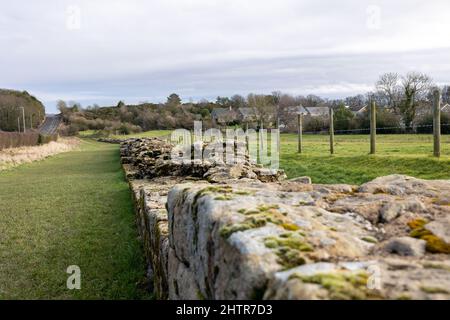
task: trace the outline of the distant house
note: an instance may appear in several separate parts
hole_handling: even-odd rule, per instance
[[[237,120],[237,115],[235,111],[230,107],[231,108],[214,108],[211,113],[211,118],[214,125],[226,125],[232,123]]]
[[[248,123],[255,122],[258,120],[259,114],[257,109],[247,107],[243,107],[238,109],[238,115],[237,113],[238,118],[241,123]]]
[[[290,106],[286,108],[286,113],[289,115],[297,115],[301,114],[304,115],[308,115],[309,113],[306,108],[301,105],[297,105],[299,106]]]
[[[242,124],[246,123],[250,126],[258,126],[260,121],[263,120],[265,126],[272,126],[275,124],[277,116],[277,107],[272,106],[268,106],[260,109],[249,107],[239,108],[237,114],[237,120]]]
[[[355,117],[356,116],[361,116],[368,110],[368,106],[367,105],[360,107],[360,106],[355,108],[351,108],[351,110]]]
[[[314,117],[321,117],[328,116],[329,114],[329,108],[327,107],[307,107],[305,108],[307,111],[309,116]]]
[[[441,112],[450,113],[450,104],[446,104],[441,108]]]

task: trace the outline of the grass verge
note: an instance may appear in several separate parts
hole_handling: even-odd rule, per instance
[[[148,297],[141,288],[145,272],[143,257],[135,229],[133,208],[128,185],[125,181],[119,160],[118,146],[88,141],[83,141],[80,150],[57,155],[43,161],[0,172],[0,299],[138,299]],[[66,271],[69,265],[78,265],[81,269],[81,290],[68,290],[66,286],[68,275]]]

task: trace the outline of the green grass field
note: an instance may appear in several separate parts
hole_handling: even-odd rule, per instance
[[[371,180],[379,176],[397,173],[404,174],[426,179],[450,179],[450,135],[442,135],[442,155],[439,160],[432,156],[433,148],[432,135],[377,135],[377,155],[369,155],[369,135],[335,135],[335,155],[329,155],[329,138],[325,135],[303,135],[303,154],[297,154],[297,134],[282,134],[282,138],[280,166],[284,168],[289,178],[306,175],[310,176],[315,183],[341,183],[360,184]]]
[[[118,146],[88,141],[84,141],[80,150],[61,154],[45,160],[0,172],[0,299],[107,299],[111,298],[124,299],[138,299],[147,297],[141,288],[145,272],[143,257],[137,238],[133,210],[129,188],[124,179],[119,160]],[[69,265],[78,265],[81,269],[81,290],[69,290],[65,287],[67,278],[66,270]]]

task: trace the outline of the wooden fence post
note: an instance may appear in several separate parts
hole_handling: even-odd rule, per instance
[[[261,120],[260,125],[259,138],[260,136],[260,142],[259,144],[261,149],[265,148],[264,147],[264,143],[262,137],[263,139],[263,129],[264,123],[263,125],[263,120]]]
[[[332,107],[330,107],[329,110],[329,127],[330,141],[330,154],[334,154],[334,112]]]
[[[298,153],[302,153],[302,130],[303,132],[302,125],[302,120],[303,116],[302,114],[298,114],[298,148]]]
[[[375,154],[376,152],[376,105],[375,101],[371,101],[370,112],[370,154]]]
[[[440,141],[441,134],[440,113],[440,93],[439,89],[434,90],[434,94],[433,109],[434,109],[433,116],[433,124],[434,146],[434,156],[436,157],[440,157]]]
[[[249,144],[248,129],[248,122],[246,122],[245,138],[246,144],[246,150],[248,156],[249,154]]]
[[[278,141],[277,146],[277,151],[279,155],[280,153],[281,136],[280,133],[280,122],[279,115],[277,115],[276,120],[276,129],[278,130],[277,133],[277,137]]]

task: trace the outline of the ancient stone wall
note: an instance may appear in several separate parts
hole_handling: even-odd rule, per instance
[[[136,207],[136,221],[145,251],[153,291],[157,299],[424,299],[450,299],[450,181],[427,181],[400,175],[381,177],[361,186],[311,184],[307,177],[285,181],[283,171],[271,171],[247,162],[231,167],[203,163],[173,164],[167,156],[171,145],[156,139],[134,139],[121,144],[123,165],[133,191]]]

